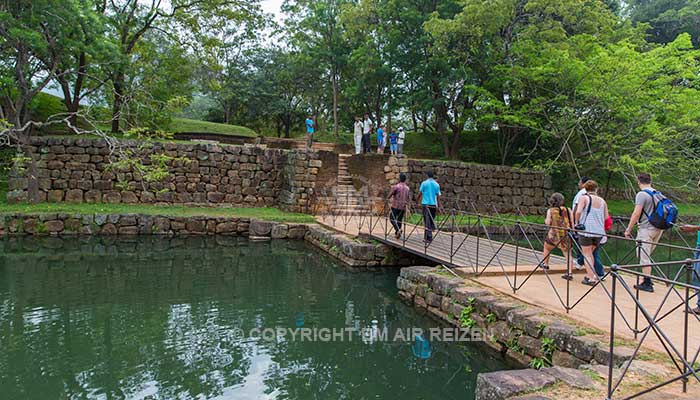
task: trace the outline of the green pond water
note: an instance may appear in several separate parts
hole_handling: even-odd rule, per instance
[[[0,399],[433,399],[473,399],[477,372],[510,368],[506,361],[481,344],[434,342],[417,347],[414,341],[373,340],[359,335],[334,341],[295,340],[291,335],[266,335],[267,329],[325,328],[348,331],[370,327],[387,328],[391,339],[398,328],[428,328],[441,326],[397,300],[395,284],[397,271],[379,273],[351,272],[304,243],[287,241],[255,242],[225,238],[142,238],[126,239],[80,238],[63,239],[46,237],[0,239]]]

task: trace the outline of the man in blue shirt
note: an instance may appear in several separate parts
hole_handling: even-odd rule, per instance
[[[306,145],[308,151],[312,148],[314,129],[314,121],[311,114],[309,114],[305,122],[307,135]]]
[[[429,170],[427,173],[427,179],[421,183],[419,190],[419,200],[422,206],[422,212],[424,220],[425,231],[424,236],[425,243],[431,243],[433,239],[433,232],[435,229],[435,223],[439,198],[441,195],[439,184],[435,181],[433,171]]]

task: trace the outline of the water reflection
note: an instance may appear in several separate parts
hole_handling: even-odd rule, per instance
[[[395,273],[364,274],[350,273],[301,242],[271,242],[255,243],[231,238],[15,238],[0,240],[0,381],[2,399],[104,398],[109,399],[190,399],[199,398],[240,399],[393,398],[471,398],[476,372],[505,367],[500,359],[480,347],[431,342],[431,356],[425,360],[413,356],[412,341],[392,342],[375,339],[323,343],[291,340],[287,337],[271,341],[246,336],[253,329],[310,327],[399,328],[436,326],[395,299]]]

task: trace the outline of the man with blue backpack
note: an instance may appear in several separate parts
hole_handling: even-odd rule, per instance
[[[664,231],[674,226],[678,216],[678,211],[676,206],[660,192],[653,188],[651,176],[646,173],[638,174],[637,181],[640,190],[635,197],[635,208],[630,218],[629,224],[625,232],[625,237],[631,238],[633,226],[638,225],[638,232],[636,238],[638,245],[638,255],[640,264],[647,265],[641,269],[644,274],[651,276],[653,262],[651,257]],[[648,292],[654,292],[653,282],[650,277],[645,277],[641,285],[635,285],[635,289]]]

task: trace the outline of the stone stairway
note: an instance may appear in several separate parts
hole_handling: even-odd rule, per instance
[[[335,198],[328,204],[333,204],[332,209],[335,213],[343,215],[355,215],[359,214],[366,209],[365,201],[363,197],[355,188],[353,184],[353,179],[349,171],[347,163],[350,154],[339,154],[338,163],[338,170],[337,185],[335,189]]]

